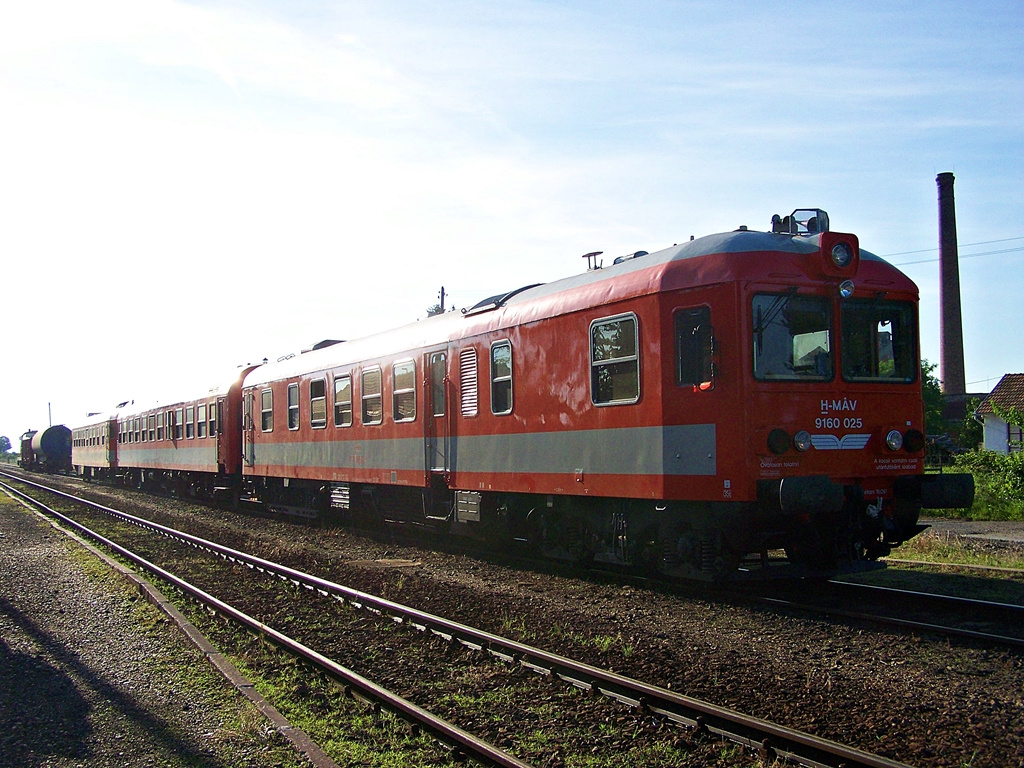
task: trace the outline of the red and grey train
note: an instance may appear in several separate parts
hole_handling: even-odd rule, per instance
[[[281,361],[247,368],[226,389],[180,403],[146,409],[123,408],[117,415],[75,430],[74,465],[83,474],[114,474],[139,484],[158,483],[207,495],[236,494],[296,514],[365,517],[499,542],[517,542],[547,555],[639,566],[685,577],[720,578],[768,561],[767,552],[783,549],[792,563],[818,570],[854,569],[918,533],[920,508],[970,507],[974,490],[970,475],[924,474],[924,420],[918,336],[918,292],[913,282],[884,260],[860,249],[857,236],[831,231],[825,211],[809,209],[773,219],[771,232],[740,230],[696,239],[655,253],[640,252],[567,279],[525,287],[490,298],[461,313],[450,312],[359,340],[332,343]]]

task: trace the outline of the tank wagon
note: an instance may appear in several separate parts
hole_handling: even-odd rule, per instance
[[[28,430],[19,437],[20,447],[18,465],[25,468],[31,467],[34,463],[34,453],[32,449],[32,439],[37,432],[34,430]]]
[[[550,556],[621,564],[688,577],[718,579],[768,563],[768,552],[783,550],[794,565],[818,572],[862,567],[919,532],[920,509],[970,506],[974,494],[970,475],[924,475],[924,415],[919,351],[917,287],[902,272],[860,247],[854,234],[831,231],[825,211],[806,208],[772,220],[771,232],[739,230],[691,240],[655,253],[637,252],[604,268],[594,253],[585,274],[498,294],[461,313],[446,313],[400,328],[247,369],[225,393],[115,418],[116,473],[132,480],[182,478],[201,495],[231,490],[283,513],[376,520],[524,547]],[[164,457],[210,440],[216,430],[219,447],[191,463],[170,464]]]
[[[72,434],[70,429],[63,425],[53,425],[42,431],[29,430],[21,436],[21,453],[20,466],[29,469],[51,472],[69,472],[71,468]]]

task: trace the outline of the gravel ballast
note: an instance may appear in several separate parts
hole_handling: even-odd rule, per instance
[[[188,644],[179,630],[124,581],[72,541],[7,496],[0,493],[0,766],[292,766],[305,765],[254,707],[213,670],[202,654]]]
[[[714,599],[576,577],[558,569],[551,573],[522,570],[497,561],[430,550],[393,541],[354,536],[344,530],[271,521],[167,500],[90,487],[85,494],[102,497],[108,504],[334,580],[688,694],[920,766],[1024,767],[1024,667],[1020,653],[932,636],[902,633],[858,623],[837,623],[816,617],[742,606]],[[554,751],[548,759],[534,760],[539,765],[561,765]],[[501,733],[482,733],[503,745]],[[357,654],[341,661],[359,666]]]

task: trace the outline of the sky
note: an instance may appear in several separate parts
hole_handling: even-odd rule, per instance
[[[187,2],[176,0],[33,0],[0,8],[0,300],[8,323],[0,337],[0,434],[12,439],[53,422],[75,426],[125,400],[184,399],[233,379],[238,365],[296,352],[323,338],[349,339],[422,319],[444,285],[447,307],[468,307],[487,295],[584,271],[583,253],[603,251],[606,259],[735,228],[769,229],[771,215],[814,206],[829,211],[832,229],[858,234],[862,247],[902,267],[921,289],[922,357],[939,363],[937,173],[954,172],[968,391],[988,392],[1006,372],[1024,372],[1019,330],[1024,282],[1024,7],[1019,0],[960,2],[560,2],[447,0]]]

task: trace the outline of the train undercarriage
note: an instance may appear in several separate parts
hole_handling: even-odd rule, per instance
[[[80,472],[88,479],[109,479],[121,485],[170,496],[261,508],[268,513],[373,528],[399,526],[449,537],[466,538],[496,548],[515,547],[530,555],[587,565],[598,564],[692,580],[717,581],[740,578],[819,576],[871,568],[893,548],[925,529],[917,520],[922,507],[943,508],[962,506],[974,493],[970,475],[913,476],[897,479],[892,498],[871,504],[857,484],[838,485],[823,477],[797,478],[790,482],[763,482],[756,502],[682,502],[450,490],[440,475],[429,488],[269,478],[240,479],[235,475],[121,468],[104,477],[96,470]]]
[[[715,581],[728,579],[830,574],[876,567],[877,560],[925,528],[917,523],[922,503],[921,478],[908,478],[898,486],[895,498],[872,505],[857,485],[842,486],[817,478],[777,496],[770,487],[758,502],[655,502],[648,500],[452,491],[438,478],[433,488],[259,478],[248,482],[244,496],[276,513],[330,519],[359,526],[401,526],[472,539],[499,548],[515,546],[532,555],[585,564],[597,563],[688,579]],[[963,495],[962,483],[940,481],[930,496],[935,506],[949,506],[957,494]]]

